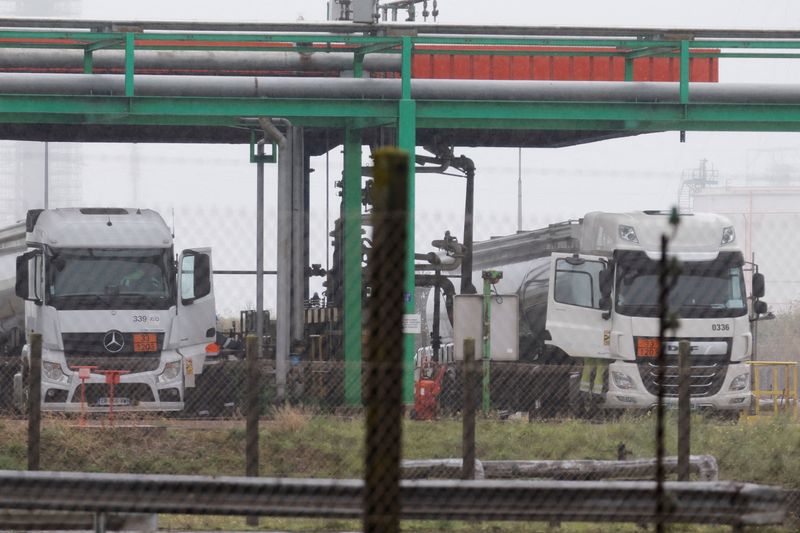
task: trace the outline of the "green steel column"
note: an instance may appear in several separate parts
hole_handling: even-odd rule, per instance
[[[624,62],[624,81],[633,81],[634,77],[634,57],[625,57]]]
[[[129,32],[125,34],[125,96],[130,97],[134,96],[134,34]]]
[[[410,37],[402,37],[402,64],[401,69],[402,83],[402,95],[399,103],[398,146],[409,154],[408,177],[408,218],[407,227],[405,288],[404,292],[405,304],[405,313],[410,314],[415,313],[414,289],[415,283],[414,271],[415,213],[415,160],[414,156],[416,144],[416,103],[411,97],[411,62],[412,42]],[[414,385],[413,381],[415,340],[414,334],[405,333],[404,341],[403,400],[405,404],[412,404],[414,400]]]
[[[343,228],[344,291],[343,316],[345,371],[345,401],[347,405],[354,406],[361,405],[362,347],[362,273],[361,260],[362,256],[361,241],[361,163],[362,147],[361,130],[352,128],[348,125],[345,129],[344,154],[344,175],[343,198],[344,213]]]
[[[364,53],[354,52],[353,76],[355,78],[359,78],[363,77],[363,69]]]
[[[483,357],[482,396],[482,405],[483,415],[487,416],[491,408],[490,395],[490,379],[491,357],[491,291],[492,281],[486,275],[487,271],[484,271],[483,280]]]
[[[688,41],[683,40],[680,44],[680,104],[689,104],[689,82],[690,68],[689,45]]]
[[[84,73],[89,74],[93,72],[93,52],[89,49],[85,49],[83,57],[83,67]]]

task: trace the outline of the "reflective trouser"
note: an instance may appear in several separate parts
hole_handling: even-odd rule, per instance
[[[580,386],[580,391],[585,393],[600,394],[607,392],[608,374],[608,369],[610,361],[600,359],[584,358]]]

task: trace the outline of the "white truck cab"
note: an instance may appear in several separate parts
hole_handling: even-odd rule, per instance
[[[662,235],[670,235],[668,256],[679,260],[680,274],[669,292],[669,308],[680,315],[679,328],[668,331],[665,341],[666,369],[664,389],[668,404],[677,402],[678,384],[678,342],[689,341],[691,370],[690,392],[692,407],[738,412],[749,406],[750,384],[748,361],[752,352],[751,317],[745,282],[744,259],[731,223],[724,217],[711,214],[682,215],[674,236],[668,223],[669,213],[658,212],[635,213],[589,213],[583,218],[579,253],[552,253],[546,322],[547,344],[557,347],[572,357],[584,358],[581,392],[593,394],[608,408],[649,408],[655,405],[658,391],[657,366],[659,351],[659,264]],[[763,295],[763,276],[755,274],[752,281],[754,302]]]
[[[186,388],[194,385],[194,376],[202,372],[207,352],[215,350],[215,310],[210,249],[183,250],[176,262],[171,231],[157,212],[145,209],[113,208],[68,208],[29,211],[26,222],[27,251],[17,258],[16,295],[25,300],[25,332],[42,334],[42,409],[73,412],[81,409],[81,385],[89,412],[106,410],[111,399],[105,371],[116,370],[122,374],[114,392],[114,410],[182,410]],[[14,380],[15,401],[21,408],[26,398],[25,377],[30,360],[30,346],[22,348],[22,365]],[[86,380],[79,379],[79,367],[92,367]]]

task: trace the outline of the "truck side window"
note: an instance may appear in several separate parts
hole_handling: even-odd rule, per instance
[[[554,298],[556,302],[583,307],[598,309],[601,296],[599,284],[599,274],[605,266],[599,261],[588,261],[578,264],[572,264],[563,259],[558,259],[556,265],[556,276],[554,290]]]
[[[181,274],[181,298],[185,300],[191,299],[195,297],[194,290],[195,260],[195,256],[191,255],[183,256],[180,268]]]

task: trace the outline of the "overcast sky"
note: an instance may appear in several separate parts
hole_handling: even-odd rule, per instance
[[[528,229],[579,216],[590,210],[619,211],[668,208],[676,202],[681,179],[704,158],[717,170],[723,183],[740,184],[783,171],[797,175],[800,168],[800,138],[799,134],[688,133],[686,143],[680,143],[677,132],[644,135],[568,148],[523,150],[520,168],[517,149],[455,149],[476,161],[476,239],[512,232],[516,229],[517,179],[521,172],[523,183],[523,226]],[[215,251],[215,268],[250,269],[254,266],[255,167],[247,162],[247,146],[209,146],[97,145],[54,145],[51,169],[53,203],[77,202],[86,205],[132,205],[157,208],[170,223],[174,209],[178,246],[211,245]],[[622,1],[603,2],[591,1],[536,2],[528,0],[439,0],[440,23],[637,27],[795,29],[800,16],[800,2],[783,0],[765,2],[706,0],[662,2]],[[325,0],[203,2],[183,0],[119,2],[104,0],[0,0],[0,16],[52,16],[91,19],[115,19],[283,22],[325,20]],[[417,250],[428,251],[430,241],[449,229],[460,237],[463,220],[463,182],[459,178],[419,175],[417,181]],[[341,152],[336,150],[330,154],[327,174],[325,157],[313,158],[311,261],[325,264],[325,184],[341,178]],[[726,60],[720,63],[720,82],[798,82],[800,62]],[[220,277],[216,280],[220,313],[229,316],[254,305],[253,284]],[[267,269],[274,268],[275,166],[267,168]],[[267,307],[273,307],[274,282],[267,281]],[[338,198],[330,188],[331,219],[338,210]],[[41,146],[27,142],[27,152],[35,155]],[[2,142],[0,148],[11,154],[11,143]]]

